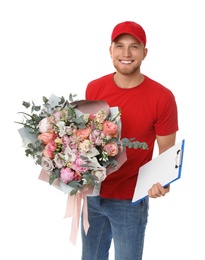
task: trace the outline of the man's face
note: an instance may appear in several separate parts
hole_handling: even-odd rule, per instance
[[[110,49],[110,53],[113,63],[114,66],[119,73],[126,75],[132,74],[139,70],[141,64],[143,59],[145,58],[147,54],[147,50],[144,46],[144,44],[139,42],[135,37],[129,34],[123,34],[119,36],[115,39],[115,41],[111,43]]]

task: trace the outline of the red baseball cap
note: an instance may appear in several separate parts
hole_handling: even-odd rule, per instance
[[[146,35],[144,29],[138,24],[134,22],[130,21],[127,21],[120,23],[115,26],[112,33],[111,38],[111,42],[115,40],[119,35],[124,34],[130,34],[135,37],[138,41],[144,43],[142,44],[146,45]]]

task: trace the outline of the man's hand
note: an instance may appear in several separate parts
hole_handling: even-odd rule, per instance
[[[153,185],[148,191],[148,196],[151,198],[157,198],[163,196],[170,191],[170,185],[169,185],[165,187],[164,187],[159,183],[157,183]]]

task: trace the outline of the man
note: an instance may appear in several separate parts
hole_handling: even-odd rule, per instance
[[[148,146],[149,150],[135,149],[127,149],[127,161],[119,170],[109,175],[102,183],[100,192],[100,196],[88,197],[88,216],[90,227],[86,236],[82,227],[82,260],[107,260],[109,257],[109,249],[113,238],[115,253],[115,260],[142,260],[145,232],[148,214],[148,198],[155,198],[163,196],[170,190],[170,186],[164,187],[159,183],[154,184],[148,191],[148,197],[133,205],[132,200],[137,179],[139,167],[146,163],[152,159],[154,146],[156,140],[160,154],[174,145],[178,128],[177,107],[174,96],[171,91],[159,83],[142,74],[140,69],[142,62],[146,57],[148,51],[146,47],[146,35],[144,29],[137,23],[130,21],[126,21],[116,25],[112,32],[111,39],[110,54],[116,71],[110,74],[94,80],[89,83],[86,90],[86,100],[104,100],[108,103],[110,107],[118,106],[121,111],[122,128],[121,137],[134,138],[141,142],[146,142]]]

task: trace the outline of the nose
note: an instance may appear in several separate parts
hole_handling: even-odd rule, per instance
[[[123,56],[125,57],[129,57],[131,55],[130,48],[128,47],[124,47],[123,50]]]

